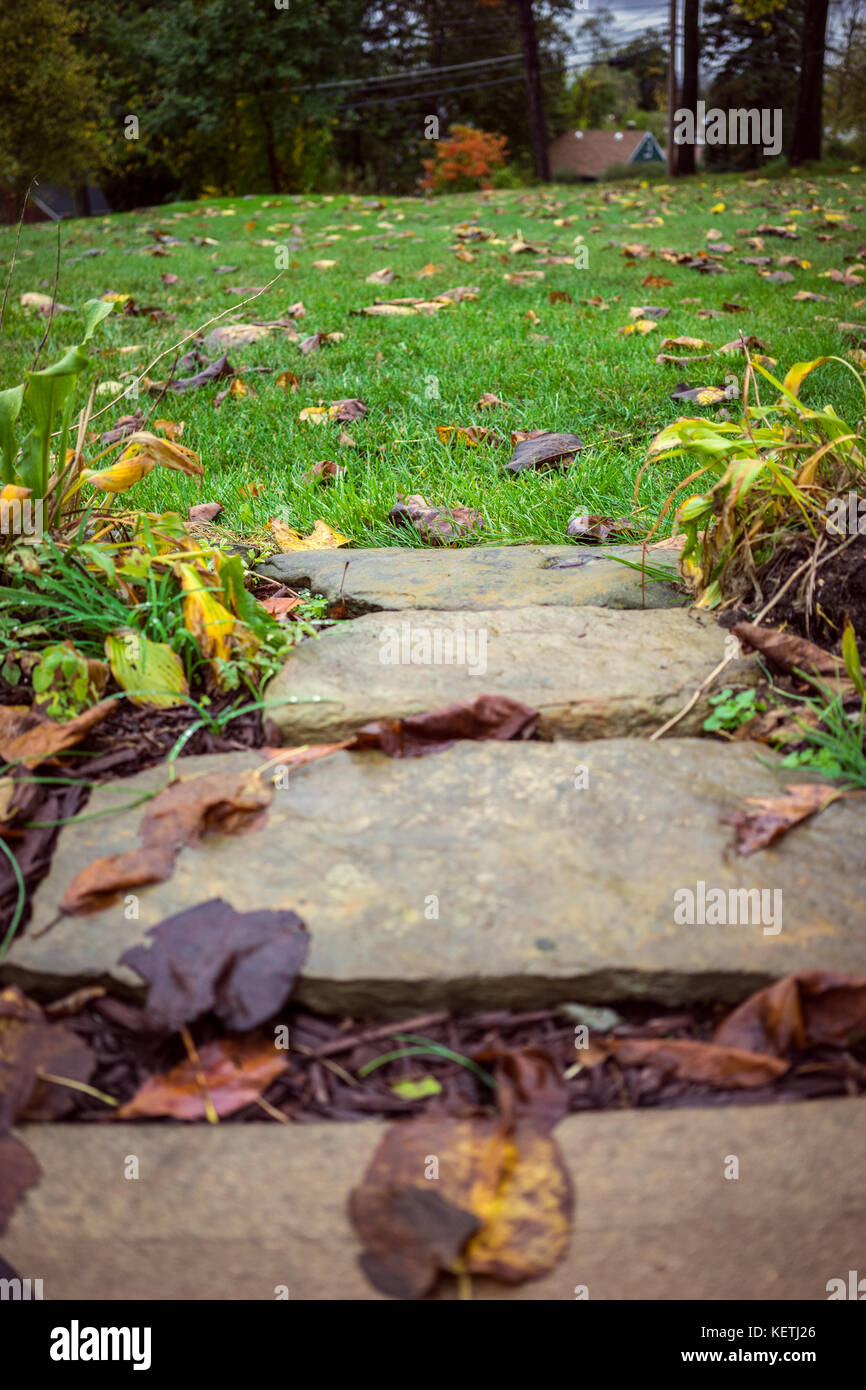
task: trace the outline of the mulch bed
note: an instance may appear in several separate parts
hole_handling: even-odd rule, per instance
[[[289,1067],[264,1092],[267,1101],[293,1122],[356,1121],[422,1114],[465,1113],[491,1105],[492,1091],[462,1064],[435,1057],[413,1057],[387,1063],[363,1079],[357,1071],[372,1059],[402,1047],[393,1033],[417,1033],[467,1057],[491,1047],[540,1046],[553,1057],[561,1074],[581,1060],[574,1044],[574,1025],[556,1008],[520,1013],[503,1010],[458,1017],[442,1011],[388,1024],[322,1017],[297,1008],[287,1008],[273,1022],[285,1022],[290,1030]],[[767,1104],[866,1094],[866,1041],[847,1051],[817,1047],[795,1059],[789,1072],[772,1085],[754,1089],[724,1089],[663,1076],[649,1067],[622,1067],[610,1060],[585,1068],[568,1080],[571,1112],[625,1109]],[[84,1037],[98,1060],[89,1084],[125,1103],[149,1076],[163,1072],[186,1059],[180,1036],[152,1033],[145,1025],[142,1005],[106,996],[91,1002],[63,1024]],[[726,1007],[669,1010],[629,1001],[616,1007],[623,1021],[610,1034],[619,1038],[686,1038],[707,1041]],[[107,1122],[113,1113],[98,1099],[70,1091],[75,1103],[63,1122]],[[391,1092],[392,1082],[432,1075],[442,1086],[441,1094],[419,1101],[405,1100]],[[225,1119],[222,1123],[277,1122],[255,1103]],[[197,1047],[225,1034],[216,1020],[205,1018],[192,1029]]]
[[[34,891],[47,873],[61,827],[45,823],[66,820],[81,812],[89,798],[91,785],[128,777],[164,761],[178,739],[201,715],[191,707],[160,709],[136,706],[119,699],[114,710],[76,748],[55,761],[44,763],[37,769],[36,776],[80,779],[80,786],[55,786],[30,782],[25,813],[17,817],[17,825],[4,829],[4,838],[16,856],[25,883],[27,898],[20,930],[29,919]],[[232,720],[221,737],[203,727],[190,737],[179,757],[228,752],[259,747],[267,742],[260,711],[251,711]],[[18,885],[6,856],[0,856],[0,923],[10,923],[18,897]],[[0,682],[0,704],[30,703],[31,691]],[[250,696],[234,694],[214,700],[208,710],[215,715],[233,704],[247,704]]]

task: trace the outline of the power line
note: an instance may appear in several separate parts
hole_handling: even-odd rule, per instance
[[[522,55],[515,54],[485,59],[474,60],[470,62],[416,70],[411,72],[340,80],[293,88],[293,91],[315,91],[341,87],[365,87],[375,83],[412,80],[434,76],[440,73],[517,61],[522,61]]]
[[[436,99],[444,95],[460,92],[466,94],[480,88],[516,82],[516,75],[512,74],[506,77],[473,83],[471,88],[461,86],[433,91],[409,93],[394,97],[376,98],[368,101],[346,102],[339,110],[352,110],[370,106],[398,104],[402,102]],[[586,68],[606,65],[606,60],[602,59],[589,61],[582,59],[576,62],[540,70],[541,76],[571,70],[575,68]]]

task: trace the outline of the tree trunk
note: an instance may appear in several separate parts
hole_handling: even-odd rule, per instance
[[[677,0],[670,0],[669,11],[669,48],[667,93],[668,97],[667,128],[667,173],[670,178],[676,175],[678,164],[678,148],[674,142],[674,115],[677,104],[676,55],[677,21]]]
[[[264,148],[268,168],[271,192],[278,193],[283,191],[283,182],[281,166],[277,152],[274,128],[266,109],[264,102],[259,97],[256,102],[262,127]]]
[[[683,78],[681,98],[681,107],[695,113],[695,135],[697,139],[697,116],[699,52],[700,39],[699,32],[699,18],[700,0],[684,0],[683,32],[684,36],[683,61]],[[696,174],[696,144],[684,144],[678,148],[678,165],[677,172],[680,176]]]
[[[826,30],[829,0],[808,0],[805,9],[802,36],[801,61],[794,134],[790,158],[791,165],[820,160],[822,151],[823,117],[822,107]]]
[[[523,54],[528,106],[528,116],[531,148],[534,168],[537,177],[544,182],[550,182],[550,170],[543,95],[539,65],[537,37],[532,0],[515,0]]]

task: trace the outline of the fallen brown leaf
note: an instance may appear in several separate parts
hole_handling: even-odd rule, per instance
[[[43,1071],[75,1081],[88,1082],[96,1061],[85,1041],[60,1024],[46,1020],[42,1010],[13,986],[7,986],[0,994],[0,1134],[18,1120],[37,1121],[59,1118],[68,1111],[74,1100],[71,1090],[39,1078],[39,1072]]]
[[[823,809],[840,795],[839,789],[825,784],[809,783],[788,785],[786,794],[774,797],[751,797],[745,799],[755,810],[737,809],[722,817],[719,823],[732,825],[736,831],[736,848],[741,855],[748,855],[766,847],[809,816]]]
[[[360,1263],[371,1282],[393,1297],[418,1298],[431,1290],[440,1270],[464,1269],[470,1274],[488,1274],[511,1285],[550,1271],[565,1255],[570,1235],[573,1201],[571,1182],[556,1141],[527,1122],[511,1125],[502,1119],[431,1119],[424,1117],[389,1128],[372,1159],[360,1187],[351,1193],[349,1215],[366,1248]],[[437,1187],[432,1201],[424,1178],[432,1154],[437,1160]]]
[[[713,1042],[719,1045],[784,1057],[813,1045],[848,1047],[866,1037],[866,977],[830,972],[815,971],[798,973],[784,978],[750,996],[721,1022],[715,1032]]]
[[[299,596],[277,596],[260,600],[261,605],[270,615],[278,618],[283,617],[298,607],[302,601]]]
[[[567,535],[583,542],[603,542],[621,535],[633,538],[641,533],[643,528],[628,518],[615,518],[586,514],[580,514],[571,518],[566,529]]]
[[[100,910],[116,902],[124,889],[167,880],[173,872],[176,856],[185,845],[196,846],[207,833],[241,833],[260,828],[273,797],[274,788],[254,772],[228,773],[218,771],[198,777],[180,778],[153,797],[138,826],[141,848],[97,859],[78,873],[66,889],[60,910],[71,915]]]
[[[190,522],[197,523],[208,523],[213,521],[223,510],[222,504],[212,502],[196,504],[190,507],[188,518]]]
[[[517,443],[507,467],[511,472],[517,474],[530,467],[538,469],[559,468],[566,469],[573,461],[576,454],[584,448],[583,442],[577,435],[568,433],[555,433],[542,430],[529,432]]]
[[[191,1121],[205,1119],[206,1105],[199,1079],[202,1075],[209,1095],[218,1116],[225,1117],[254,1102],[287,1065],[288,1054],[277,1049],[272,1038],[243,1037],[238,1039],[218,1039],[205,1044],[198,1051],[199,1067],[188,1058],[167,1072],[149,1077],[132,1098],[116,1111],[115,1118],[121,1120],[162,1116]]]
[[[332,481],[344,475],[347,471],[346,467],[329,460],[323,460],[313,464],[303,475],[302,482],[308,485],[316,482],[325,483]]]
[[[471,426],[465,427],[449,425],[445,426],[435,426],[437,435],[442,442],[447,444],[464,443],[474,447],[484,443],[491,445],[503,443],[493,430],[479,426]]]
[[[415,757],[443,751],[460,739],[487,740],[527,739],[531,737],[538,719],[538,712],[510,697],[494,694],[486,694],[435,710],[394,720],[378,720],[363,726],[355,735],[354,746],[358,748],[377,748],[392,757]]]
[[[149,985],[145,1014],[152,1026],[176,1029],[211,1010],[230,1030],[245,1031],[257,1027],[282,1007],[308,954],[309,936],[301,919],[291,910],[238,912],[230,903],[216,897],[165,919],[147,933],[149,944],[136,946],[125,952],[119,961],[135,970]]]
[[[468,532],[483,529],[484,522],[480,512],[462,506],[443,508],[432,506],[420,495],[404,496],[398,493],[398,501],[389,513],[389,519],[394,525],[412,527],[430,546],[452,544]]]
[[[0,757],[7,763],[19,763],[32,768],[76,745],[116,708],[116,701],[106,700],[89,708],[74,718],[62,723],[42,717],[38,711],[28,706],[0,706]]]
[[[788,1070],[789,1062],[748,1050],[685,1039],[610,1039],[604,1041],[613,1057],[622,1065],[648,1065],[666,1074],[689,1080],[727,1088],[748,1088],[768,1085]]]
[[[749,623],[737,623],[733,629],[734,635],[750,647],[761,652],[776,671],[789,675],[798,670],[806,673],[823,677],[843,677],[845,670],[844,661],[811,642],[792,633],[787,633]]]

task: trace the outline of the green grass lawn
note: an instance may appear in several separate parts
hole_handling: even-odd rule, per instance
[[[433,505],[476,507],[485,517],[484,542],[560,542],[575,511],[632,514],[634,481],[653,433],[682,414],[713,414],[713,408],[672,402],[674,385],[724,384],[726,374],[742,372],[742,357],[722,357],[683,368],[654,363],[665,336],[691,336],[720,347],[741,332],[761,338],[782,374],[793,362],[851,350],[839,322],[862,321],[866,281],[844,286],[821,273],[852,270],[866,255],[866,175],[854,174],[773,181],[729,177],[671,185],[600,185],[419,199],[324,197],[225,198],[62,224],[59,300],[74,310],[57,314],[41,367],[79,339],[83,301],[113,291],[174,316],[171,320],[113,313],[97,332],[95,362],[101,381],[124,379],[213,316],[229,311],[223,322],[279,318],[300,299],[307,313],[297,324],[301,339],[318,329],[346,336],[305,356],[279,329],[254,344],[228,349],[229,360],[254,393],[212,404],[224,382],[160,401],[155,416],[186,421],[182,442],[201,453],[205,483],[157,471],[128,494],[131,504],[182,511],[195,501],[218,501],[228,528],[249,534],[277,515],[306,534],[320,517],[358,545],[412,544],[412,533],[387,521],[398,493],[422,493]],[[0,389],[20,381],[46,325],[40,311],[19,305],[24,291],[52,292],[57,229],[36,224],[24,228],[1,340]],[[568,472],[508,474],[510,430],[575,431],[588,446]],[[458,285],[478,287],[479,295],[429,316],[368,317],[351,314],[379,299],[435,295]],[[807,380],[804,400],[832,403],[843,418],[857,420],[863,401],[849,372],[832,363]],[[735,249],[721,258],[728,272],[711,276],[655,257],[628,259],[622,243],[696,254],[707,247],[710,228]],[[301,423],[302,408],[343,397],[362,398],[370,413],[348,425]],[[642,484],[643,519],[654,519],[671,486],[690,470],[686,461],[658,465]],[[505,442],[498,446],[449,446],[436,437],[437,424],[493,427]],[[738,258],[750,255],[799,258],[810,266],[788,266],[793,283],[772,283]],[[241,310],[227,286],[262,286],[275,275],[277,248],[289,243],[289,267],[269,292]],[[650,334],[620,336],[631,306],[666,305],[671,311]],[[334,487],[301,483],[309,465],[325,458],[343,463],[349,471]],[[765,236],[762,251],[746,239],[762,223],[797,226],[798,241]],[[458,259],[456,227],[475,221],[492,237],[467,244],[472,262]],[[571,256],[581,235],[589,265],[544,263],[544,256]],[[0,228],[0,259],[6,279],[16,228]],[[135,403],[121,402],[102,414],[95,428],[106,429]],[[734,301],[749,311],[702,319],[697,313]],[[396,275],[388,286],[365,284],[365,276],[388,266]],[[155,230],[182,240],[152,257]],[[474,404],[489,391],[510,404],[487,412]],[[284,370],[298,375],[299,389],[287,392],[275,379]],[[828,303],[794,300],[798,289],[828,295]],[[542,253],[510,251],[518,232]],[[528,270],[544,275],[519,286],[504,277]],[[173,353],[150,371],[156,382],[167,376]],[[641,287],[647,274],[665,276],[670,286]],[[338,447],[341,428],[353,436],[355,447]],[[194,245],[190,237],[212,237],[216,244]],[[572,296],[551,304],[552,290]],[[608,308],[585,303],[598,295]],[[166,286],[163,272],[181,277]]]

